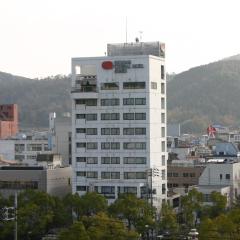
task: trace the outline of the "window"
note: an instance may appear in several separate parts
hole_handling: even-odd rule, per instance
[[[101,90],[118,90],[119,88],[119,84],[117,83],[102,83],[101,86]]]
[[[86,143],[84,142],[85,143],[81,142],[77,142],[76,144],[76,148],[86,148]]]
[[[140,149],[146,149],[146,143],[144,142],[127,142],[123,143],[123,149],[127,149],[131,150],[132,149],[137,149],[135,150]]]
[[[161,109],[165,109],[165,98],[162,97],[161,100]]]
[[[104,164],[120,164],[120,157],[110,157],[112,158],[108,157],[101,157],[101,163]]]
[[[111,145],[111,149],[116,150],[116,149],[120,149],[120,143],[118,142],[112,142]]]
[[[135,128],[135,135],[146,135],[146,128]]]
[[[76,114],[76,119],[85,119],[86,115],[84,114]]]
[[[134,113],[123,113],[123,120],[134,120]]]
[[[86,157],[76,157],[76,161],[79,162],[86,162]]]
[[[183,173],[183,177],[189,177],[189,173]]]
[[[165,84],[163,83],[161,83],[161,94],[165,94]]]
[[[15,160],[22,161],[26,158],[25,157],[24,155],[15,155]]]
[[[90,149],[97,149],[98,147],[98,143],[96,142],[88,142],[87,145],[87,147],[85,148]]]
[[[124,172],[124,179],[136,179],[136,172]]]
[[[151,82],[151,89],[157,89],[157,83],[155,82]]]
[[[165,155],[162,155],[162,166],[165,166],[166,164]]]
[[[87,158],[86,161],[87,159],[87,164],[98,164],[98,157],[87,157]]]
[[[162,180],[165,180],[166,176],[165,170],[162,170]]]
[[[76,99],[75,102],[76,105],[80,105],[93,106],[97,106],[97,99]]]
[[[123,89],[145,89],[145,82],[124,82],[123,85]]]
[[[112,99],[101,99],[101,106],[118,106],[119,104],[119,99],[118,98],[114,98]]]
[[[123,98],[123,105],[134,105],[134,98]]]
[[[111,118],[111,114],[109,113],[102,113],[101,116],[101,120],[110,120]]]
[[[97,119],[97,114],[86,114],[86,121],[96,121]]]
[[[110,149],[110,142],[102,142],[101,145],[101,149]]]
[[[123,128],[123,135],[134,135],[134,128]]]
[[[27,144],[27,151],[42,151],[42,145],[40,144]]]
[[[165,76],[165,72],[164,65],[161,65],[161,79],[163,79],[164,81]]]
[[[111,120],[119,120],[120,118],[120,114],[118,113],[111,113]]]
[[[162,152],[165,152],[166,148],[165,150],[165,141],[162,141],[161,145],[162,143]]]
[[[76,131],[76,133],[86,133],[86,129],[84,128],[77,128]]]
[[[111,157],[111,164],[120,164],[120,157]]]
[[[76,190],[79,191],[86,191],[87,190],[86,186],[76,186]]]
[[[84,171],[77,171],[76,174],[78,177],[85,177],[86,176],[86,172]]]
[[[98,172],[96,171],[88,171],[90,172],[86,172],[86,177],[89,178],[98,178]]]
[[[172,175],[174,177],[179,177],[179,173],[175,172],[173,172]]]
[[[136,172],[136,179],[146,179],[146,172]]]
[[[24,151],[25,151],[25,145],[23,144],[15,144],[15,151],[16,153],[20,153]]]
[[[190,177],[195,177],[195,173],[190,173]]]
[[[123,98],[123,105],[146,105],[146,98],[134,98],[136,99],[132,98]]]
[[[166,194],[166,185],[164,184],[162,184],[162,194]]]
[[[162,127],[161,130],[161,137],[165,137],[165,127]]]
[[[226,174],[226,176],[225,176],[227,180],[230,180],[230,174]]]
[[[110,135],[110,128],[101,128],[101,135]]]
[[[114,194],[115,192],[115,187],[113,186],[102,186],[101,189],[101,193],[104,194]]]
[[[120,135],[120,128],[111,128],[111,135]]]
[[[124,164],[146,164],[146,157],[124,157]]]
[[[146,149],[146,143],[142,142],[139,142],[135,143],[135,149]]]
[[[135,143],[133,142],[125,142],[127,143],[123,143],[123,149],[135,149]]]
[[[165,113],[161,113],[161,123],[165,123]]]
[[[110,160],[111,162],[110,157],[101,157],[101,164],[110,164],[111,163]]]
[[[220,180],[222,180],[222,174],[220,174]]]
[[[124,172],[124,179],[146,179],[146,172]]]
[[[137,187],[124,187],[124,193],[128,193],[137,194]]]
[[[101,116],[101,120],[119,120],[120,118],[120,114],[118,113],[102,113]]]
[[[146,105],[146,98],[135,98],[135,105]]]
[[[35,155],[27,155],[27,160],[36,160],[37,156]]]
[[[120,172],[111,172],[111,179],[120,179]]]
[[[110,176],[110,172],[101,172],[101,178],[104,179],[110,179],[111,175]]]
[[[120,135],[120,128],[102,128],[101,131],[101,135]]]
[[[97,135],[97,128],[87,128],[86,131],[86,135]]]
[[[135,113],[135,120],[146,120],[146,113]]]

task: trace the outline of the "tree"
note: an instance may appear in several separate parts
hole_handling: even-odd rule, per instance
[[[179,226],[178,226],[176,213],[174,211],[172,207],[171,207],[167,204],[163,204],[161,211],[161,221],[160,219],[159,227],[161,232],[166,231],[167,231],[172,235],[170,236],[175,236],[177,233],[179,229]]]
[[[75,222],[74,224],[67,229],[64,229],[60,234],[58,238],[58,240],[90,240],[90,238],[87,233],[85,228],[82,222]]]
[[[181,205],[184,221],[189,227],[193,227],[195,224],[194,220],[197,220],[193,218],[200,212],[202,208],[203,198],[203,194],[199,192],[195,189],[191,189],[193,190],[189,191],[188,195],[182,197],[181,200]]]
[[[215,217],[219,215],[224,212],[226,208],[227,200],[226,196],[224,196],[220,193],[215,191],[210,194],[210,198],[213,204],[210,209],[210,211],[211,217]]]
[[[221,235],[218,233],[217,228],[217,227],[213,221],[209,218],[205,218],[201,221],[199,229],[199,238],[200,240],[213,239],[219,240],[221,239]]]
[[[129,230],[133,228],[136,229],[139,233],[144,234],[147,230],[145,226],[148,225],[152,229],[155,225],[155,219],[154,219],[156,211],[148,202],[142,199],[138,199],[134,194],[123,194],[119,196],[119,198],[109,207],[109,211],[111,215],[116,217],[127,221],[127,226]]]
[[[104,213],[98,213],[97,215],[93,216],[84,216],[82,219],[83,222],[87,232],[90,237],[90,239],[99,240],[137,240],[138,238],[138,234],[134,231],[128,231],[124,225],[123,222],[117,219],[109,217]]]
[[[97,214],[97,213],[106,211],[108,206],[106,198],[99,194],[95,192],[89,192],[87,193],[81,197],[81,202],[80,200],[81,206],[80,213],[85,216],[89,216]]]

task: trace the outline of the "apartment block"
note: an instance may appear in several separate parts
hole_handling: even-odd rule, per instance
[[[14,136],[18,133],[18,106],[15,104],[9,104],[7,105],[0,105],[0,139],[4,139],[9,137]]]
[[[159,207],[167,198],[167,166],[166,137],[166,99],[165,52],[164,44],[158,42],[142,43],[112,44],[108,44],[108,56],[75,58],[72,59],[72,143],[73,193],[77,192],[82,195],[89,191],[95,191],[105,196],[111,204],[121,193],[134,193],[140,198],[148,198],[154,206]]]

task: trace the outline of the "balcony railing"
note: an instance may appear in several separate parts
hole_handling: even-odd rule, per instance
[[[97,86],[95,85],[91,86],[77,86],[73,87],[71,91],[72,93],[77,92],[98,92],[97,90]]]

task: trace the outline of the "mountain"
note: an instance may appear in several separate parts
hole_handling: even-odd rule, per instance
[[[224,59],[224,60],[193,68],[179,74],[174,74],[168,75],[168,85],[167,89],[168,101],[168,121],[171,123],[181,123],[183,132],[199,132],[204,131],[210,123],[214,123],[237,126],[240,125],[240,110],[238,105],[240,101],[240,62],[237,56]],[[37,79],[29,79],[0,72],[0,104],[5,103],[17,103],[19,107],[21,127],[48,127],[48,113],[54,111],[58,114],[65,112],[70,112],[71,108],[70,91],[70,77],[66,76],[57,76],[39,80]]]
[[[19,112],[20,126],[24,128],[29,127],[35,127],[39,128],[44,127],[48,127],[48,116],[49,112],[54,112],[61,113],[70,111],[71,102],[70,101],[70,77],[63,76],[59,76],[51,77],[39,80],[35,79],[30,79],[12,75],[6,73],[0,72],[0,104],[4,104],[17,103],[19,107]]]
[[[225,125],[232,125],[236,126],[240,124],[240,111],[239,107],[240,97],[240,61],[229,58],[229,60],[225,59],[224,60],[193,68],[189,70],[176,75],[174,77],[168,84],[168,121],[174,123],[182,123],[182,129],[186,132],[199,132],[207,128],[208,124],[213,123],[217,123]]]

